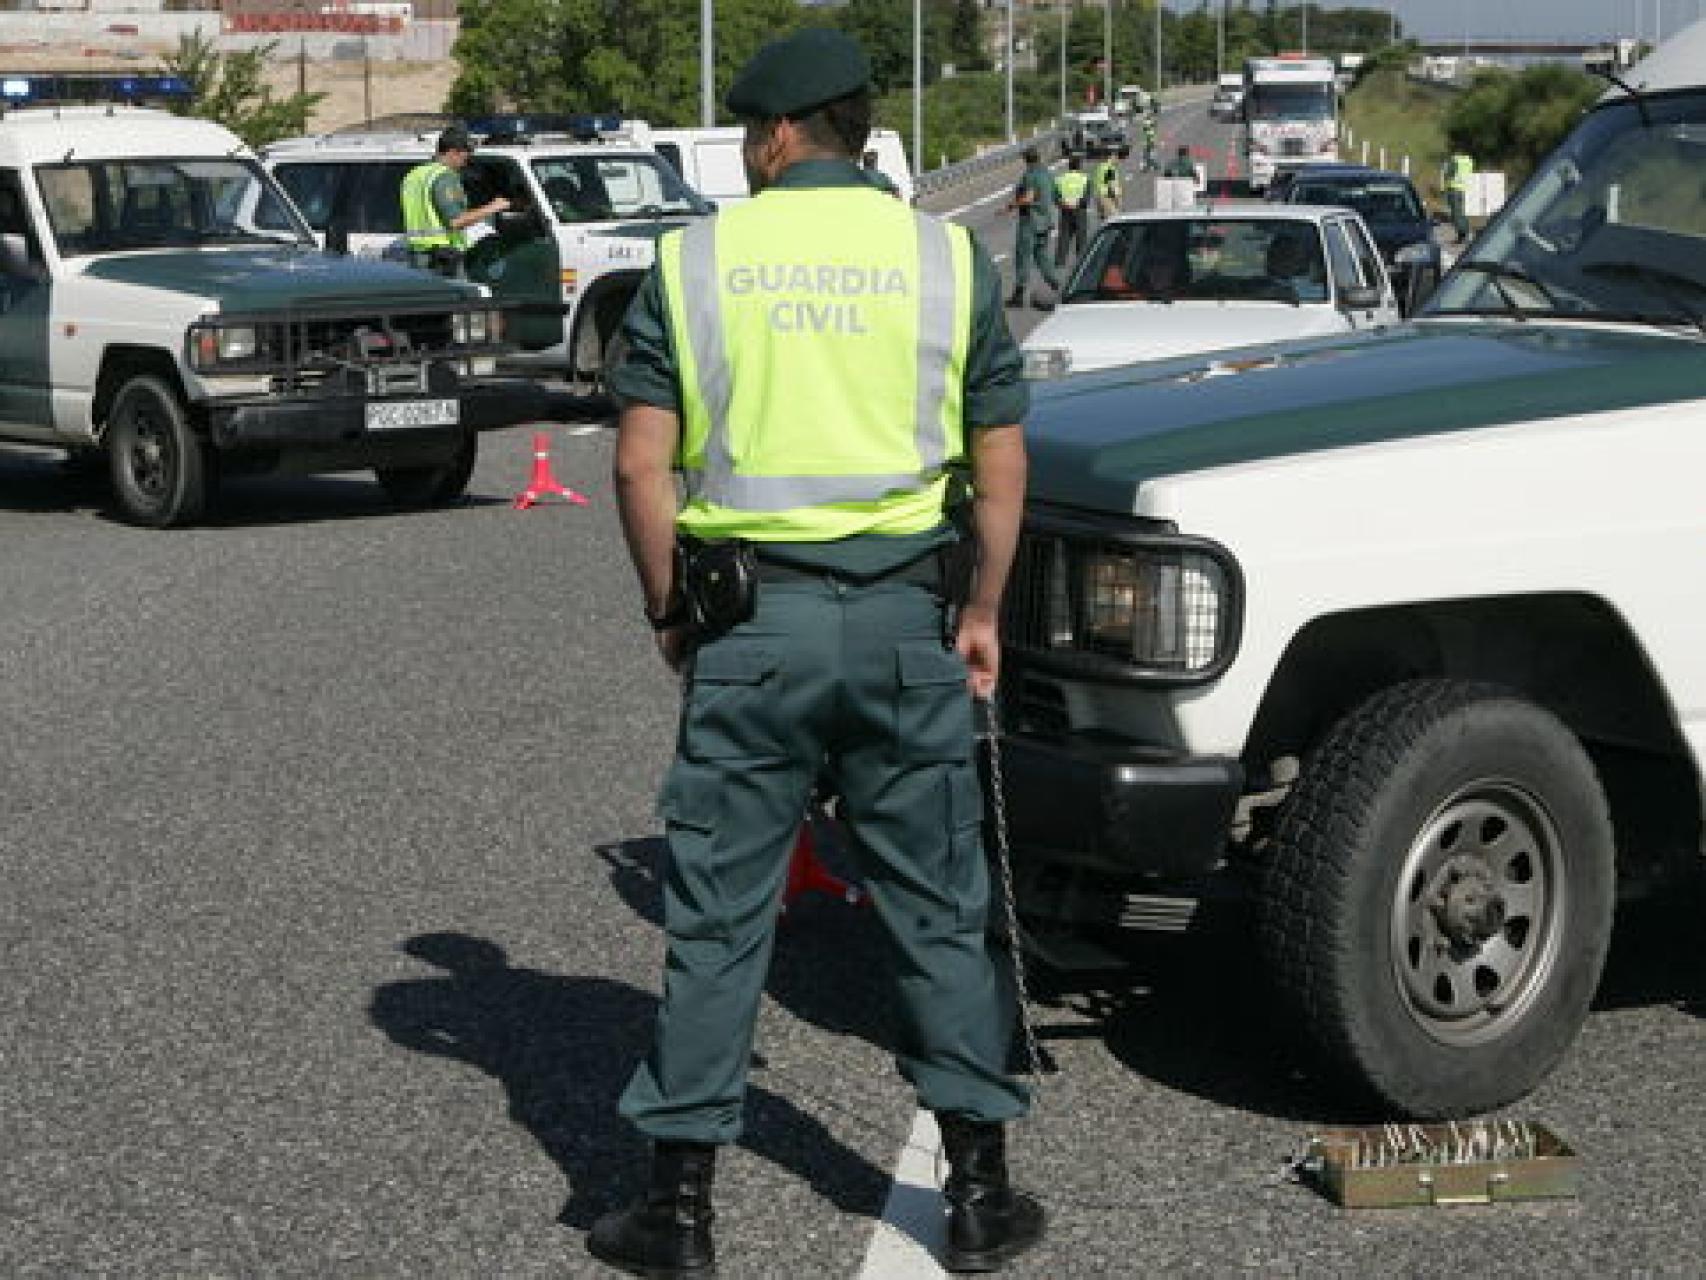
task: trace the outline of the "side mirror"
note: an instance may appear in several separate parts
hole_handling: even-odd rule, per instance
[[[1381,292],[1378,288],[1367,286],[1349,286],[1340,291],[1339,301],[1341,309],[1369,309],[1379,306],[1381,301]]]
[[[497,234],[503,241],[510,242],[532,238],[539,233],[538,220],[531,210],[507,210],[497,214],[494,219],[494,227]]]
[[[45,278],[45,272],[41,264],[32,260],[29,254],[27,237],[21,233],[0,233],[0,273],[10,277],[38,282]]]
[[[1423,262],[1413,265],[1408,276],[1407,285],[1401,308],[1402,315],[1407,318],[1415,314],[1431,295],[1439,283],[1440,271],[1437,263]]]

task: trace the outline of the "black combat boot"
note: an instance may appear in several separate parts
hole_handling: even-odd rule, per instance
[[[615,1268],[652,1280],[715,1276],[711,1197],[716,1147],[708,1144],[661,1141],[655,1147],[648,1191],[636,1204],[604,1215],[595,1223],[586,1241],[593,1256]]]
[[[945,1268],[951,1272],[985,1272],[997,1270],[1042,1239],[1044,1225],[1044,1209],[1033,1197],[1010,1188],[1005,1156],[1005,1132],[1002,1123],[977,1121],[941,1113],[937,1118],[950,1168],[944,1193],[950,1210]]]

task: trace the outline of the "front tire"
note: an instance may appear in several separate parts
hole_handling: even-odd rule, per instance
[[[1595,770],[1575,736],[1550,712],[1496,687],[1450,680],[1409,682],[1378,693],[1346,716],[1312,754],[1280,813],[1259,907],[1259,938],[1279,986],[1330,1063],[1391,1107],[1416,1117],[1455,1116],[1493,1110],[1527,1094],[1555,1067],[1584,1023],[1610,940],[1615,884],[1614,849],[1608,808]]]
[[[190,523],[200,516],[207,500],[211,473],[206,444],[192,431],[187,412],[175,390],[159,376],[146,374],[130,377],[116,392],[108,418],[106,448],[119,513],[131,523],[160,529]]]
[[[392,503],[406,509],[422,509],[452,503],[464,494],[476,465],[478,450],[477,434],[469,430],[450,462],[436,466],[375,469],[376,478]]]

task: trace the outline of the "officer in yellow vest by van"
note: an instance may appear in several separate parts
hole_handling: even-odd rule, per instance
[[[1068,158],[1068,169],[1055,178],[1059,224],[1056,235],[1055,262],[1057,267],[1065,265],[1084,249],[1087,236],[1089,177],[1083,170],[1081,158],[1075,154]]]
[[[1467,215],[1467,196],[1474,172],[1474,161],[1467,153],[1458,152],[1449,156],[1445,164],[1444,184],[1446,191],[1450,217],[1460,244],[1467,242],[1470,232],[1470,226]]]
[[[949,1165],[947,1268],[993,1270],[1042,1238],[1043,1208],[1007,1181],[1004,1124],[1028,1111],[1028,1090],[1005,1069],[1014,1009],[984,935],[990,892],[981,839],[982,797],[973,752],[973,696],[991,696],[999,670],[998,607],[1017,541],[1026,469],[1020,424],[1029,402],[1020,359],[1002,314],[999,276],[970,233],[884,195],[859,169],[871,119],[870,62],[843,33],[810,27],[764,46],[735,78],[725,105],[746,124],[743,155],[755,198],[665,237],[623,328],[629,351],[609,381],[622,406],[614,470],[620,513],[648,621],[664,661],[684,677],[678,745],[660,796],[669,852],[663,882],[668,958],[653,1048],[624,1091],[619,1110],[654,1142],[648,1191],[593,1225],[587,1247],[609,1265],[651,1277],[708,1276],[714,1267],[711,1192],[716,1147],[738,1139],[751,1045],[787,864],[816,779],[831,784],[899,974],[897,1057],[921,1104],[937,1114]]]
[[[1090,186],[1100,218],[1104,221],[1117,215],[1120,211],[1123,195],[1119,158],[1111,153],[1095,165],[1090,176]]]
[[[453,278],[461,278],[468,241],[466,229],[511,207],[508,200],[501,196],[470,210],[460,175],[472,156],[473,142],[466,129],[452,125],[439,134],[434,159],[417,166],[405,176],[400,189],[403,224],[411,264]]]

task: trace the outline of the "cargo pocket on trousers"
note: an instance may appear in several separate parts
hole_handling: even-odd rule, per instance
[[[950,814],[950,855],[956,892],[956,917],[963,928],[982,929],[988,917],[991,886],[991,867],[987,859],[984,841],[985,806],[982,786],[975,766],[968,763],[953,767],[949,778]]]
[[[690,939],[724,939],[729,933],[728,912],[716,867],[716,832],[719,822],[722,791],[717,771],[679,759],[670,768],[659,797],[658,810],[664,822],[669,849],[663,872],[666,925],[670,935]]]
[[[784,754],[781,727],[780,687],[781,655],[773,640],[758,644],[745,637],[725,637],[696,652],[687,691],[683,738],[684,753],[693,760],[774,759]]]
[[[897,648],[896,742],[898,759],[908,763],[960,763],[970,758],[973,732],[966,663],[959,655],[935,641],[922,641]]]

